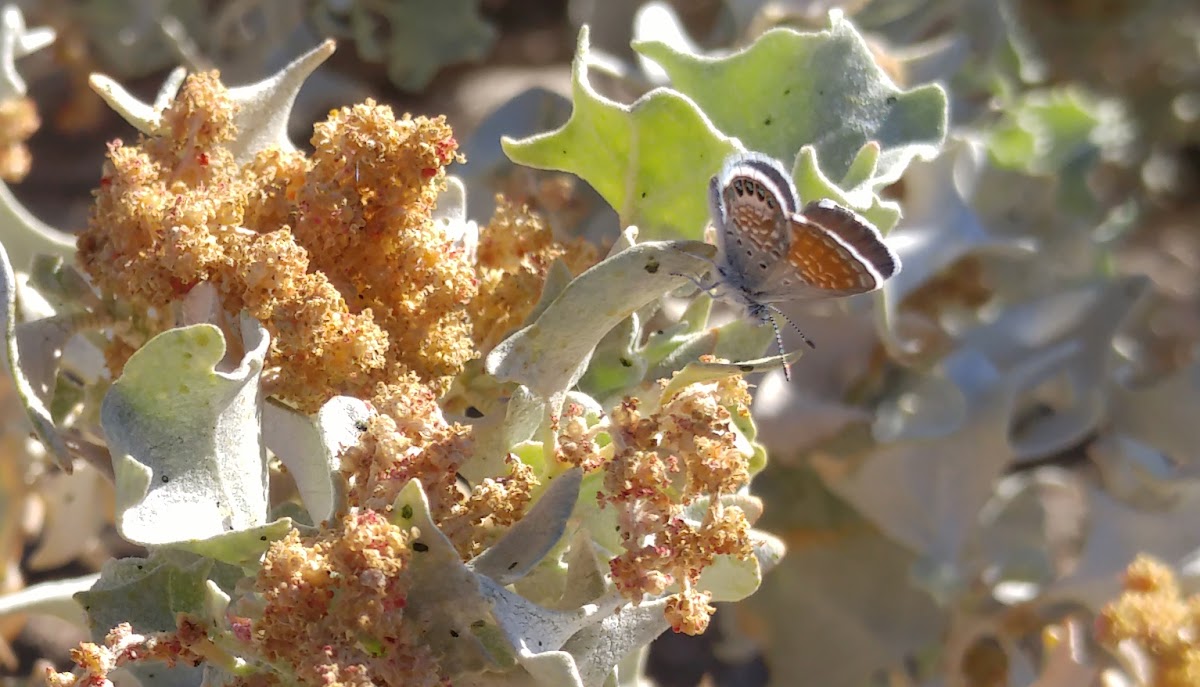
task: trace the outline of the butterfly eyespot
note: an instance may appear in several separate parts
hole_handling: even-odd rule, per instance
[[[749,257],[753,255],[753,251],[751,250],[746,250],[746,255]]]

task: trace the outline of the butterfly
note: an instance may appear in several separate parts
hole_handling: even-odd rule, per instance
[[[746,315],[774,328],[778,347],[783,354],[782,340],[774,315],[784,316],[775,303],[849,296],[877,290],[902,267],[899,259],[884,241],[880,231],[864,217],[829,199],[814,200],[800,208],[800,199],[793,180],[778,161],[761,153],[741,152],[727,157],[719,173],[710,179],[708,197],[718,253],[714,263],[713,283],[701,286],[706,292],[743,309]],[[809,347],[816,346],[797,330]]]

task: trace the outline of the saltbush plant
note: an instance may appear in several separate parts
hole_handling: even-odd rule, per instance
[[[771,31],[739,53],[716,60],[651,42],[635,46],[669,73],[672,82],[625,106],[590,86],[588,28],[581,30],[573,72],[573,115],[559,131],[504,143],[516,163],[575,172],[619,212],[620,235],[603,247],[558,233],[526,205],[500,197],[496,213],[482,226],[465,214],[467,189],[451,172],[463,156],[445,119],[403,116],[371,100],[335,110],[314,126],[308,154],[288,141],[285,127],[297,90],[335,47],[328,41],[261,83],[231,89],[216,72],[172,73],[153,104],[140,102],[110,78],[94,76],[91,84],[139,133],[137,140],[110,143],[86,228],[74,238],[38,223],[9,198],[1,255],[8,366],[37,436],[62,470],[96,469],[114,482],[117,531],[148,555],[111,560],[97,576],[36,587],[8,600],[8,610],[56,610],[85,620],[95,640],[74,650],[75,673],[48,673],[48,685],[107,684],[117,670],[130,670],[143,684],[572,685],[631,684],[648,643],[664,631],[703,633],[716,603],[746,598],[784,554],[780,540],[752,528],[763,508],[747,487],[764,465],[744,377],[794,361],[795,355],[763,358],[771,335],[751,322],[708,323],[712,302],[701,294],[682,310],[668,307],[709,271],[716,249],[703,241],[707,180],[733,151],[753,148],[787,161],[804,198],[831,197],[859,210],[888,230],[900,208],[877,194],[915,158],[935,155],[945,134],[945,97],[935,85],[904,92],[890,82],[852,26],[837,14],[824,32]]]

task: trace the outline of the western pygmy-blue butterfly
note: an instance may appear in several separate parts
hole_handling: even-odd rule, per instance
[[[800,199],[792,178],[777,160],[759,153],[743,152],[730,155],[709,185],[709,202],[718,251],[712,284],[702,285],[706,292],[742,308],[747,316],[772,325],[782,355],[782,341],[773,314],[782,314],[774,303],[798,300],[815,300],[873,292],[900,270],[900,260],[884,242],[879,230],[865,218],[831,200],[815,200],[800,208]]]

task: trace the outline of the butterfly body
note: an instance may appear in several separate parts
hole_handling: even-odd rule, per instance
[[[778,161],[756,152],[732,154],[709,183],[709,200],[718,251],[713,288],[725,300],[742,308],[749,317],[774,324],[775,303],[840,297],[875,291],[900,269],[900,261],[883,240],[879,231],[862,216],[830,200],[815,200],[802,207],[793,180]]]

